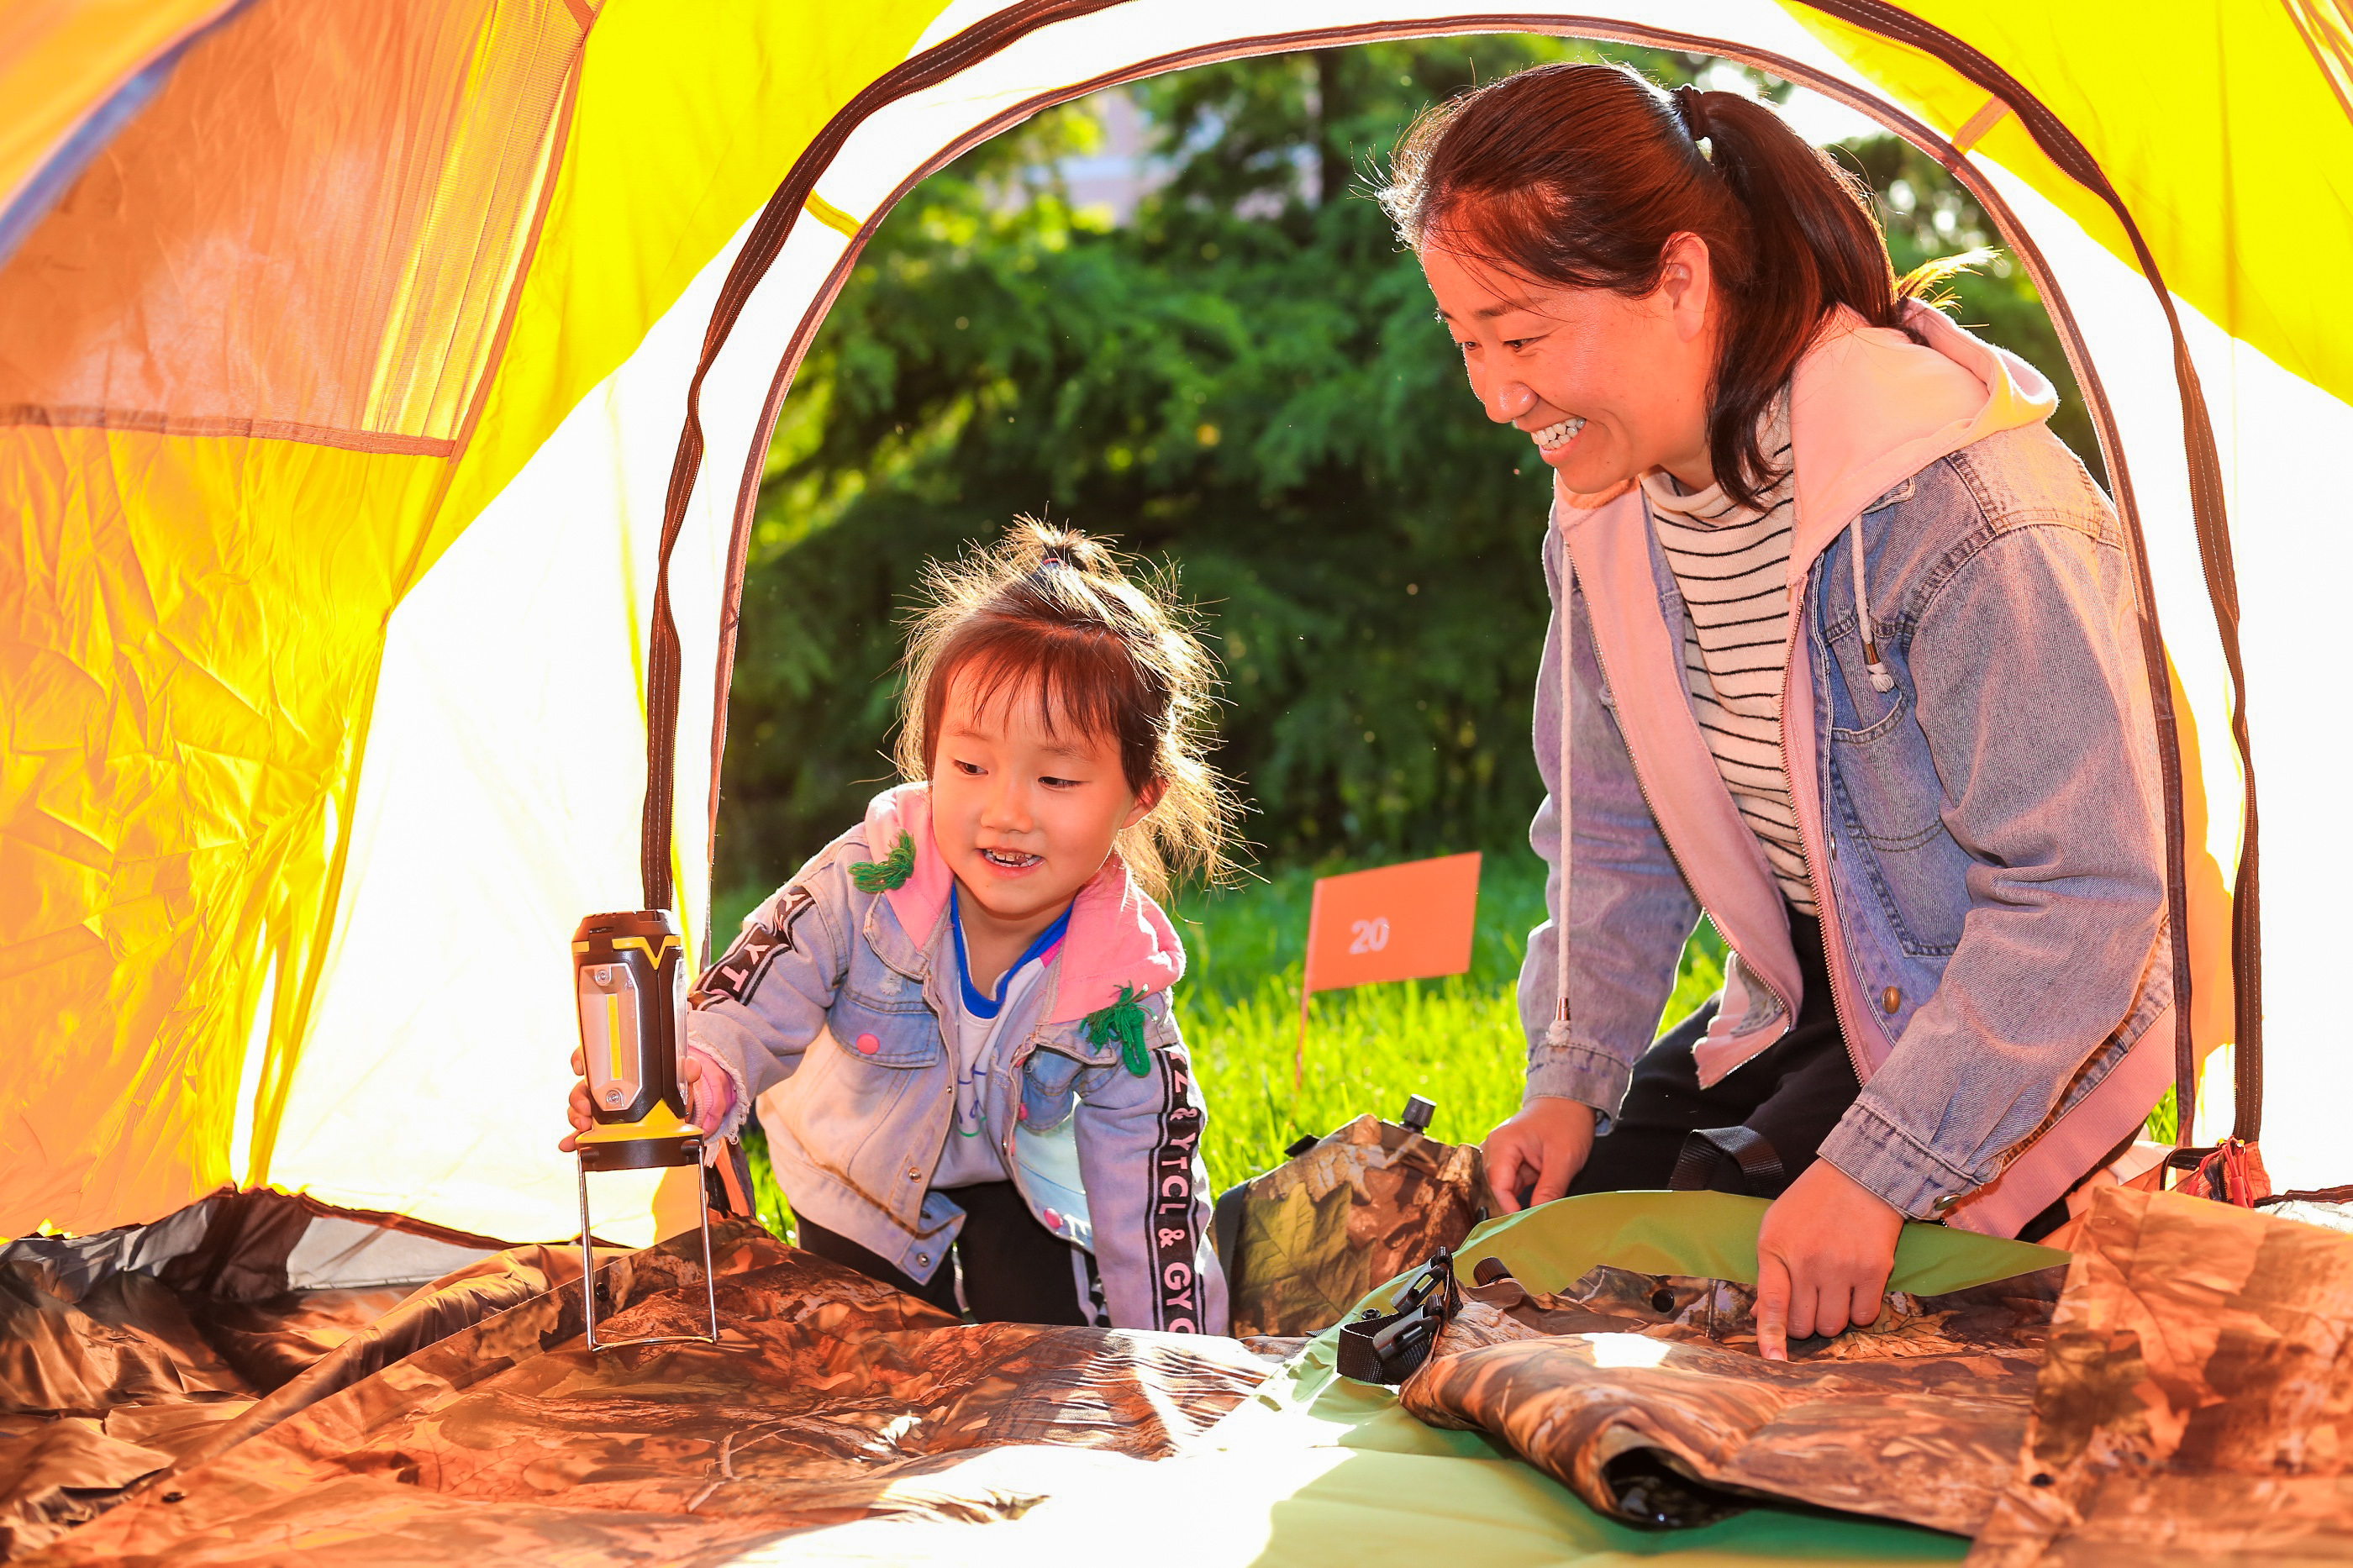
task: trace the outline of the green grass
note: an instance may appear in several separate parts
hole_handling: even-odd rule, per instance
[[[1437,1103],[1432,1135],[1451,1142],[1475,1142],[1520,1105],[1526,1053],[1514,991],[1528,931],[1543,918],[1543,867],[1531,854],[1484,858],[1471,970],[1446,979],[1382,984],[1317,994],[1311,1003],[1303,1075],[1293,1088],[1303,954],[1315,871],[1294,869],[1238,889],[1181,899],[1175,910],[1189,952],[1188,978],[1177,992],[1176,1011],[1210,1110],[1204,1151],[1213,1185],[1220,1189],[1280,1162],[1282,1149],[1303,1134],[1320,1135],[1369,1110],[1394,1120],[1415,1092]],[[1680,1017],[1713,993],[1721,981],[1721,945],[1704,923],[1687,948],[1666,1017]]]
[[[1302,962],[1314,879],[1349,867],[1282,871],[1237,889],[1182,897],[1172,910],[1187,949],[1188,974],[1176,994],[1176,1012],[1210,1110],[1203,1150],[1213,1186],[1218,1191],[1281,1162],[1283,1148],[1304,1134],[1321,1135],[1369,1110],[1394,1120],[1416,1092],[1437,1103],[1431,1134],[1450,1142],[1475,1142],[1520,1104],[1525,1047],[1514,994],[1526,933],[1542,918],[1542,864],[1525,854],[1484,860],[1471,970],[1442,980],[1385,984],[1317,995],[1312,1003],[1303,1076],[1293,1085]],[[1721,984],[1723,948],[1714,930],[1704,921],[1687,948],[1662,1023],[1682,1018]],[[764,1141],[755,1134],[746,1140],[763,1220],[784,1235],[791,1217],[772,1174]],[[2150,1118],[2150,1137],[2172,1142],[2173,1095],[2170,1089]],[[765,893],[748,892],[723,900],[729,931]]]
[[[1437,1103],[1432,1135],[1451,1142],[1476,1141],[1520,1104],[1526,1051],[1514,990],[1527,931],[1543,918],[1543,867],[1531,854],[1485,858],[1470,970],[1462,975],[1318,994],[1312,1002],[1303,1076],[1293,1085],[1303,958],[1314,880],[1348,866],[1284,871],[1239,889],[1182,897],[1172,910],[1187,949],[1188,973],[1176,997],[1177,1013],[1209,1110],[1203,1153],[1217,1191],[1281,1162],[1283,1148],[1303,1134],[1321,1135],[1369,1110],[1394,1120],[1415,1092]],[[1678,1019],[1712,994],[1721,983],[1722,947],[1704,922],[1684,952],[1678,984],[1663,1016]],[[761,1138],[746,1139],[762,1219],[781,1235],[791,1221]],[[765,892],[747,891],[721,900],[719,929],[731,932]]]

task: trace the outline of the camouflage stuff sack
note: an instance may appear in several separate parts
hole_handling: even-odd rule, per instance
[[[2094,1194],[2052,1328],[2028,1429],[1999,1502],[1968,1560],[1973,1568],[2167,1568],[2353,1563],[2353,1233],[2346,1190],[2295,1195],[2265,1211],[2177,1194],[2110,1186]]]
[[[1284,1163],[1225,1192],[1215,1205],[1215,1236],[1229,1283],[1234,1335],[1281,1336],[1312,1334],[1335,1325],[1368,1290],[1424,1261],[1435,1251],[1458,1246],[1484,1214],[1484,1174],[1478,1146],[1440,1143],[1423,1134],[1432,1106],[1418,1098],[1408,1106],[1409,1126],[1365,1114],[1301,1151]]]

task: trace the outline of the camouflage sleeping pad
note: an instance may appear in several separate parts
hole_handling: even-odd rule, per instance
[[[1978,1568],[2164,1568],[2168,1565],[2353,1563],[2353,1204],[2285,1201],[2277,1209],[2306,1223],[2184,1194],[2109,1187],[2097,1192],[2079,1234],[2024,1445],[2005,1491],[1968,1561]]]
[[[1798,1502],[1968,1534],[1982,1525],[2015,1470],[2062,1271],[2051,1268],[1936,1297],[1890,1293],[1877,1323],[1831,1338],[1793,1342],[1788,1363],[1767,1363],[1757,1354],[1753,1286],[1596,1267],[1557,1295],[1526,1291],[1491,1258],[1481,1264],[1485,1283],[1461,1289],[1427,1359],[1398,1391],[1405,1408],[1431,1425],[1487,1431],[1609,1517],[1650,1527],[1703,1526],[1762,1500]]]

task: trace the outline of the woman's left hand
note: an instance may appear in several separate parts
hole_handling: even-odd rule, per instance
[[[1767,1208],[1758,1236],[1758,1294],[1756,1316],[1759,1352],[1767,1360],[1787,1361],[1787,1339],[1832,1334],[1877,1321],[1905,1216],[1827,1161],[1818,1159]]]

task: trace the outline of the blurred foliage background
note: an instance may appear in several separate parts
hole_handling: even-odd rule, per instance
[[[993,535],[1018,512],[1062,518],[1178,566],[1229,676],[1219,763],[1250,803],[1247,833],[1268,872],[1479,847],[1517,856],[1540,791],[1525,728],[1546,606],[1537,558],[1549,488],[1524,437],[1482,417],[1420,278],[1367,193],[1397,135],[1417,111],[1471,85],[1538,61],[1611,58],[1670,87],[1698,76],[1780,100],[1787,87],[1711,58],[1546,38],[1493,37],[1370,45],[1197,68],[1050,111],[933,176],[890,215],[845,285],[786,402],[759,505],[731,702],[720,833],[718,932],[860,813],[883,783],[902,614],[923,560]],[[1992,245],[1992,226],[1932,158],[1877,136],[1841,148],[1877,191],[1898,268]],[[2067,399],[2057,429],[2099,471],[2091,428],[2048,321],[2021,268],[1992,251],[1951,285],[1957,317],[2051,374]],[[1074,205],[1061,171],[1101,144],[1110,111],[1138,112],[1161,184],[1127,216]]]

